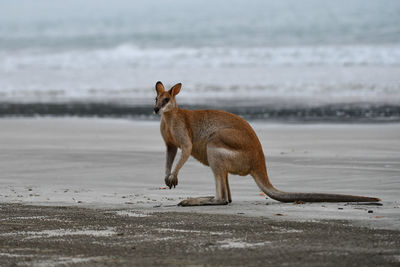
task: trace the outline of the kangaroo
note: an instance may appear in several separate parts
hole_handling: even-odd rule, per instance
[[[155,87],[157,94],[154,108],[154,112],[161,115],[160,130],[166,146],[166,155],[165,182],[170,189],[178,185],[178,173],[190,155],[213,170],[216,186],[216,197],[205,197],[189,198],[180,202],[178,206],[225,205],[232,202],[231,194],[228,179],[228,173],[244,176],[250,174],[263,192],[273,199],[283,202],[292,202],[296,201],[309,202],[379,202],[379,198],[359,196],[335,194],[285,192],[277,189],[272,185],[267,174],[265,159],[261,144],[256,134],[252,128],[245,120],[238,116],[224,111],[214,110],[193,110],[179,109],[175,97],[181,91],[182,83],[175,84],[170,90],[166,91],[162,83],[158,81]],[[178,147],[183,152],[173,171],[171,171]]]

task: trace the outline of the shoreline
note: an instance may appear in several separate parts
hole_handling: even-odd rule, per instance
[[[352,102],[311,104],[311,101],[297,104],[292,103],[288,105],[289,100],[269,99],[259,98],[251,102],[255,104],[249,106],[245,100],[244,104],[240,99],[218,100],[221,103],[215,103],[216,100],[203,100],[203,103],[182,105],[181,107],[192,110],[205,109],[218,109],[233,113],[242,117],[247,120],[268,123],[343,123],[367,124],[372,123],[400,123],[400,106],[394,103],[384,102]],[[129,103],[125,100],[106,102],[99,101],[89,102],[74,101],[64,102],[28,102],[24,103],[12,102],[0,102],[0,118],[25,118],[46,117],[61,118],[65,117],[90,118],[121,119],[144,120],[157,120],[157,116],[153,115],[153,104],[149,103],[147,97],[143,99],[137,99],[141,104]]]

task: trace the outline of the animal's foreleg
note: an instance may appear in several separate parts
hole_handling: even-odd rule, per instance
[[[167,178],[171,173],[172,166],[177,152],[177,147],[175,146],[167,145],[166,159],[166,163],[165,174]]]
[[[167,177],[166,176],[165,181],[166,185],[170,188],[175,187],[178,183],[178,179],[177,177],[180,170],[184,164],[188,159],[191,153],[192,148],[192,144],[191,143],[187,143],[182,147],[182,151],[181,156],[178,162],[175,167],[174,171]]]

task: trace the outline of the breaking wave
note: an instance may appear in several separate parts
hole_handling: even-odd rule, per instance
[[[98,69],[125,68],[131,69],[144,68],[181,68],[185,67],[196,68],[228,68],[251,67],[298,66],[400,66],[400,46],[335,46],[269,47],[236,48],[222,47],[184,48],[141,48],[130,45],[121,45],[113,48],[88,50],[82,49],[63,51],[39,50],[26,50],[0,53],[0,70],[7,71],[26,70],[32,68],[39,68],[45,70],[77,70]]]

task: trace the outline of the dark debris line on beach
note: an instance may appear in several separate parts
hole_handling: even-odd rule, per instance
[[[52,207],[28,206],[16,204],[0,204],[0,266],[58,264],[93,266],[169,265],[174,266],[201,265],[257,266],[264,265],[279,266],[284,265],[297,266],[392,266],[399,263],[400,232],[391,230],[376,230],[352,226],[342,221],[300,222],[275,221],[267,218],[256,218],[237,215],[214,215],[190,213],[168,213],[164,212],[147,214],[131,211],[104,210],[69,207]]]
[[[250,120],[284,121],[293,122],[378,122],[400,122],[400,106],[392,105],[371,105],[363,103],[354,103],[352,104],[337,104],[317,106],[286,107],[278,106],[221,106],[221,107],[201,105],[182,105],[183,108],[193,109],[216,108],[228,111]],[[0,117],[8,117],[12,116],[21,117],[48,116],[66,116],[89,117],[106,117],[115,118],[124,117],[144,119],[155,119],[151,105],[132,105],[113,103],[68,102],[70,103],[0,103]]]

